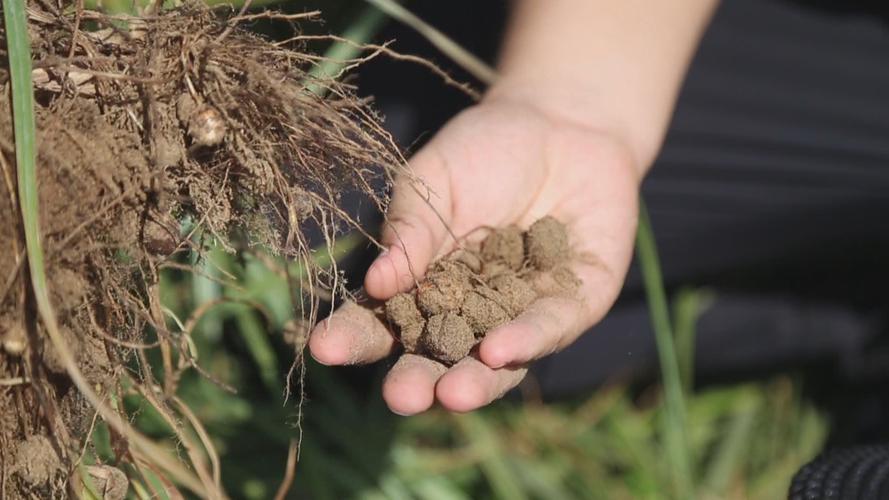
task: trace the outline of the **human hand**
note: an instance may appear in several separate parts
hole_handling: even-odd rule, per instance
[[[379,256],[367,272],[364,289],[372,298],[384,300],[412,288],[433,260],[456,248],[452,235],[462,236],[482,226],[528,225],[543,216],[551,215],[567,225],[573,252],[579,256],[571,265],[582,284],[576,297],[540,297],[518,318],[489,332],[473,354],[450,368],[413,354],[404,354],[384,380],[383,396],[392,411],[405,416],[425,411],[436,401],[451,411],[470,411],[494,401],[522,380],[529,362],[562,349],[602,318],[617,297],[632,255],[637,216],[637,200],[640,177],[634,155],[620,138],[604,130],[566,119],[523,102],[501,97],[487,100],[455,117],[410,161],[412,172],[424,182],[430,192],[406,177],[397,179],[382,241],[388,250]],[[312,354],[322,364],[335,365],[369,363],[385,357],[395,348],[396,341],[382,321],[360,305],[349,302],[315,328],[308,343]]]

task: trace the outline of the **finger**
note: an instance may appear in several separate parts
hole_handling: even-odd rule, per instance
[[[346,365],[368,363],[384,358],[392,351],[395,345],[395,339],[377,315],[369,308],[348,300],[328,318],[316,325],[311,334],[309,342],[310,353],[319,362],[326,365]]]
[[[575,339],[581,328],[580,324],[584,311],[583,303],[573,298],[549,297],[537,300],[523,313],[514,320],[490,331],[479,346],[479,356],[484,364],[494,369],[506,366],[524,364],[557,351]]]
[[[435,392],[436,398],[446,409],[457,412],[468,412],[484,406],[501,397],[509,390],[516,386],[526,375],[527,369],[523,367],[513,368],[492,369],[474,357],[467,357],[459,362],[443,375],[436,385]]]
[[[438,380],[447,370],[445,366],[433,360],[413,354],[403,354],[387,375],[383,385],[383,398],[394,413],[405,416],[420,413],[429,409],[433,405],[435,385]]]
[[[428,145],[411,160],[411,167],[416,178],[403,175],[396,180],[386,222],[383,229],[382,242],[386,249],[370,267],[365,279],[365,289],[371,297],[386,300],[401,291],[409,290],[424,273],[429,264],[441,248],[448,235],[447,227],[451,218],[451,197],[448,174],[444,160]]]
[[[602,319],[615,301],[621,285],[621,279],[599,260],[590,253],[572,264],[572,269],[580,282],[579,288],[573,291],[565,287],[555,275],[548,273],[540,276],[533,284],[542,297],[534,301],[525,311],[512,321],[496,328],[487,334],[479,346],[479,357],[482,362],[494,369],[512,365],[523,365],[564,348],[590,327]]]

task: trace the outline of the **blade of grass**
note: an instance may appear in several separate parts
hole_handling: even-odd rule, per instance
[[[476,56],[461,46],[452,39],[424,21],[393,0],[365,0],[395,19],[414,29],[424,37],[433,45],[482,82],[489,85],[493,83],[497,77],[496,71]]]
[[[685,404],[669,312],[654,235],[645,203],[640,200],[640,213],[636,247],[638,260],[642,275],[657,347],[665,395],[666,420],[664,427],[664,439],[673,474],[677,497],[685,499],[693,497],[693,483],[691,461],[687,433]]]
[[[467,441],[477,448],[482,458],[479,466],[488,480],[495,497],[504,499],[519,500],[528,498],[515,471],[510,467],[509,458],[503,450],[498,441],[498,436],[487,420],[477,413],[468,413],[455,418],[465,436]]]
[[[741,477],[745,460],[749,453],[749,448],[757,414],[757,409],[761,404],[759,394],[751,390],[737,393],[735,401],[735,414],[731,419],[724,433],[724,437],[721,441],[713,457],[709,461],[707,473],[703,475],[702,487],[717,497],[725,497],[731,481],[734,477]]]
[[[458,488],[451,482],[444,478],[440,477],[431,476],[422,479],[412,486],[415,496],[421,500],[468,500],[469,496]]]
[[[283,389],[280,383],[278,361],[267,332],[254,309],[244,306],[239,308],[235,316],[237,327],[256,366],[263,383],[272,394],[283,394]]]
[[[682,387],[687,396],[691,393],[693,385],[696,330],[696,323],[709,298],[709,294],[698,289],[684,288],[677,292],[673,304],[673,314],[676,350]]]
[[[19,199],[25,236],[29,271],[34,299],[39,313],[51,342],[75,386],[117,432],[127,437],[131,444],[153,459],[174,478],[197,494],[207,496],[207,491],[195,475],[154,443],[135,431],[116,413],[112,411],[92,389],[80,371],[70,350],[60,332],[58,323],[49,296],[46,278],[39,219],[39,203],[36,164],[36,129],[31,71],[32,70],[25,0],[3,0],[4,20],[6,29],[12,93],[15,149]]]
[[[217,281],[220,277],[220,272],[217,266],[211,264],[210,259],[217,260],[223,251],[218,248],[214,248],[209,251],[210,257],[201,261],[198,265],[200,272],[192,274],[191,281],[191,291],[194,305],[198,305],[212,302],[223,298],[223,289],[221,284]],[[215,309],[206,313],[201,319],[199,323],[200,338],[212,342],[218,341],[222,337],[224,317],[221,311]],[[195,253],[193,259],[198,258]]]
[[[543,460],[538,461],[524,458],[520,458],[513,461],[514,465],[519,471],[522,482],[528,491],[534,493],[536,497],[552,500],[570,500],[572,496],[567,487],[559,477],[551,473],[552,465]]]

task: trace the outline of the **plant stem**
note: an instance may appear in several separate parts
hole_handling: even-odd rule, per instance
[[[640,200],[640,213],[636,247],[638,260],[641,270],[659,357],[665,395],[666,420],[664,428],[664,438],[672,469],[677,497],[684,499],[693,498],[693,483],[690,451],[687,434],[686,412],[679,366],[677,359],[666,294],[664,287],[655,240],[646,206]]]
[[[412,28],[418,32],[438,49],[449,57],[483,83],[490,85],[497,79],[496,71],[483,61],[450,38],[402,6],[396,0],[365,0],[393,18]]]

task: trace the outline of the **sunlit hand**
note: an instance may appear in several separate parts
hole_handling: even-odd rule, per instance
[[[470,411],[491,402],[522,381],[528,362],[562,349],[602,318],[613,303],[621,287],[631,257],[637,217],[637,197],[639,178],[633,156],[618,138],[603,130],[565,120],[524,103],[501,98],[488,100],[458,115],[411,160],[411,168],[430,190],[412,185],[406,177],[397,181],[382,241],[389,249],[378,257],[366,274],[365,291],[373,298],[384,300],[411,288],[433,260],[456,247],[451,233],[461,236],[479,227],[517,224],[524,228],[543,215],[552,215],[568,226],[573,251],[582,257],[571,265],[583,283],[575,298],[541,297],[522,315],[488,333],[473,355],[449,368],[416,355],[404,354],[387,375],[382,391],[391,410],[404,416],[427,410],[436,401],[451,411]],[[323,364],[335,365],[369,363],[387,356],[397,343],[384,324],[361,305],[347,304],[315,328],[310,341],[311,354]]]

